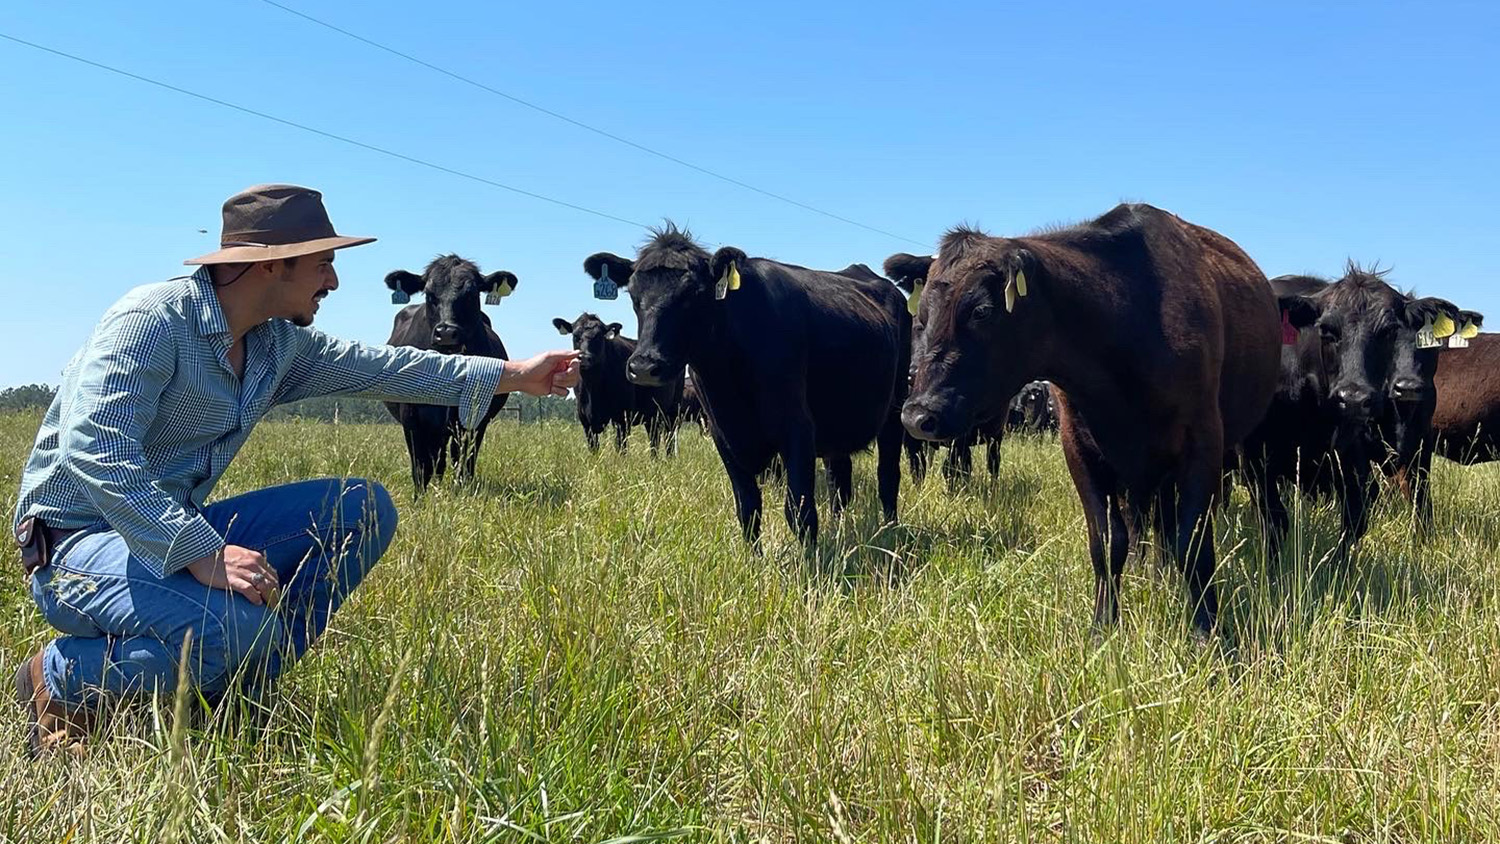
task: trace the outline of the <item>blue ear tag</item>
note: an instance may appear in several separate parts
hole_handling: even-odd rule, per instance
[[[618,287],[613,281],[609,279],[608,270],[608,264],[601,265],[601,276],[594,284],[594,295],[596,299],[605,300],[614,300],[618,298]]]
[[[392,304],[403,305],[410,303],[411,299],[410,295],[402,290],[398,289],[391,293],[391,300]]]

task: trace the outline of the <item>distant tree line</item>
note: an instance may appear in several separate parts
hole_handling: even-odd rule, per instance
[[[50,405],[56,393],[56,388],[48,385],[38,384],[33,384],[0,390],[0,412],[9,411],[44,409]]]
[[[347,423],[394,423],[393,419],[382,403],[376,400],[344,397],[325,397],[306,400],[274,408],[265,418],[272,419],[300,418],[331,422],[336,420]],[[499,420],[516,419],[518,410],[521,421],[529,423],[547,419],[574,419],[576,414],[574,401],[555,397],[538,398],[521,394],[512,394]],[[0,390],[0,412],[45,409],[56,395],[56,388],[48,385],[33,384]]]

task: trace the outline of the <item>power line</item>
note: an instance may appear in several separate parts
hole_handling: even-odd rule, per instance
[[[823,216],[882,235],[927,248],[930,244],[877,228],[752,185],[596,127],[509,93],[355,33],[273,0],[261,0],[266,4],[365,44],[517,104],[643,152],[756,193]]]
[[[293,121],[180,87],[0,32],[0,38],[167,90],[357,147],[448,174],[563,207],[644,229],[649,228],[646,224],[516,187],[361,141]]]

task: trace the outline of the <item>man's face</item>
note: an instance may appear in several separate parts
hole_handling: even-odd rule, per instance
[[[335,253],[330,251],[301,256],[290,266],[284,261],[279,263],[279,277],[270,289],[270,295],[276,303],[275,314],[284,317],[300,327],[310,326],[313,322],[321,301],[327,294],[338,287],[338,278],[333,265]]]

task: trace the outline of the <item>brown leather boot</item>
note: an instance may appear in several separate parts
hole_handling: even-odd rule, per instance
[[[81,708],[70,714],[63,704],[53,699],[44,679],[42,665],[43,651],[39,650],[35,655],[17,667],[14,680],[17,701],[22,707],[30,723],[28,743],[31,756],[35,758],[43,753],[65,747],[75,753],[80,752],[82,739],[91,731],[91,719],[87,709]]]

